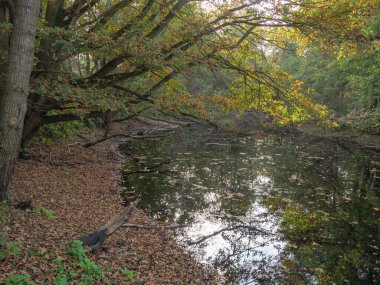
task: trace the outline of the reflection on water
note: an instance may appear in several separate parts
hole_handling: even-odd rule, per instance
[[[190,244],[190,248],[200,260],[217,268],[224,276],[225,284],[344,284],[380,284],[380,155],[357,149],[350,149],[316,139],[298,137],[232,138],[202,130],[189,128],[160,139],[141,142],[129,143],[123,148],[135,158],[128,163],[125,174],[125,185],[127,193],[133,190],[142,200],[140,206],[155,219],[187,225],[177,232],[179,241]]]

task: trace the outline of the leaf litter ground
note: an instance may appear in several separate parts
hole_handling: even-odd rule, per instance
[[[35,146],[29,149],[31,156],[27,159],[20,159],[17,163],[10,189],[11,200],[6,204],[0,205],[3,219],[1,232],[7,236],[7,241],[21,243],[20,253],[7,256],[0,264],[0,280],[4,280],[13,274],[27,274],[35,284],[54,284],[55,259],[59,257],[65,260],[67,253],[67,244],[84,235],[94,231],[123,210],[121,194],[121,175],[120,171],[124,159],[117,151],[118,142],[109,140],[86,149],[82,145],[83,141],[74,141],[58,143],[51,147]],[[186,249],[177,243],[172,233],[166,229],[150,229],[121,227],[106,240],[101,249],[93,253],[88,253],[88,257],[104,268],[113,268],[106,274],[113,284],[217,284],[217,273],[201,265],[188,253]],[[118,125],[116,132],[132,133],[136,130],[153,128],[150,122],[135,120],[131,123]],[[127,223],[138,224],[153,224],[142,210],[135,210]],[[135,273],[133,280],[127,282],[120,273],[121,268],[127,268]],[[102,134],[98,130],[84,135],[90,140],[94,140]],[[78,280],[71,284],[81,284]],[[27,205],[30,200],[32,209]],[[14,205],[22,206],[15,209]]]

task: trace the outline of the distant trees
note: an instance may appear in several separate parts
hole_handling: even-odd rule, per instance
[[[326,105],[336,113],[338,117],[346,116],[343,122],[368,132],[376,133],[380,134],[380,48],[379,44],[380,34],[380,5],[371,18],[362,29],[362,35],[366,35],[365,39],[357,35],[353,42],[355,45],[350,47],[347,53],[341,54],[341,50],[337,47],[331,46],[328,50],[316,45],[310,47],[304,52],[303,56],[298,56],[297,51],[300,47],[294,44],[288,46],[287,50],[279,52],[280,56],[279,61],[280,66],[287,72],[293,75],[295,79],[302,81],[306,89],[311,89],[310,96],[316,102]]]
[[[258,108],[284,123],[305,119],[311,115],[319,117],[321,110],[302,95],[298,85],[287,88],[290,78],[275,65],[265,59],[272,46],[281,46],[284,37],[291,35],[320,37],[327,34],[329,39],[346,37],[348,42],[352,37],[353,29],[360,28],[361,23],[354,23],[349,16],[353,11],[364,20],[373,1],[349,5],[351,10],[339,11],[346,6],[344,1],[287,1],[279,3],[271,0],[208,2],[185,0],[164,1],[158,0],[101,0],[83,1],[54,0],[43,2],[43,11],[37,44],[36,64],[32,77],[31,92],[22,140],[27,141],[42,124],[98,116],[105,112],[120,110],[133,110],[144,104],[153,103],[152,97],[163,92],[176,98],[177,90],[173,80],[178,74],[185,73],[195,64],[202,64],[211,68],[222,68],[235,73],[236,79],[228,100],[218,100],[222,104],[236,103],[233,108]],[[332,9],[335,13],[322,14]]]

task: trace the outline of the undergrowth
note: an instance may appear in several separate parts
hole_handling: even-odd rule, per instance
[[[29,143],[29,145],[38,143],[42,143],[43,145],[50,146],[54,145],[54,142],[60,140],[64,139],[68,139],[72,137],[82,130],[89,129],[93,129],[102,123],[95,119],[85,119],[81,121],[77,121],[59,122],[43,126],[39,130],[37,134]]]
[[[82,285],[99,284],[115,284],[114,280],[110,279],[107,275],[111,275],[122,279],[127,282],[133,280],[135,277],[135,273],[127,268],[122,268],[118,271],[115,272],[114,268],[110,267],[103,267],[97,264],[86,256],[85,250],[81,241],[77,240],[67,245],[66,255],[63,257],[58,257],[53,261],[54,281],[54,285],[64,285],[73,284],[73,283]],[[20,248],[21,244],[13,242],[9,242],[4,236],[0,236],[0,244],[1,248],[0,261],[4,260],[11,257],[16,257],[21,253]],[[25,274],[13,274],[5,280],[0,280],[0,285],[34,285],[35,283],[31,281],[29,276]]]
[[[371,134],[380,135],[380,107],[372,110],[366,110],[354,111],[339,120],[339,123],[343,126],[351,127],[359,130],[363,132]]]
[[[0,236],[0,262],[4,260],[9,257],[16,257],[20,254],[21,250],[20,249],[22,245],[22,243],[18,242],[12,242],[8,240],[8,234],[6,233],[1,233]]]
[[[37,209],[33,210],[33,213],[37,215],[42,215],[48,219],[53,219],[55,218],[55,214],[54,211],[51,210],[42,206],[39,206]]]

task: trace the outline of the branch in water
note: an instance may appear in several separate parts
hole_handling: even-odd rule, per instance
[[[253,226],[243,225],[235,225],[237,226],[232,226],[224,228],[213,233],[205,236],[196,241],[192,242],[188,242],[188,245],[193,245],[201,243],[206,240],[223,232],[227,231],[231,231],[236,229],[243,228],[249,229],[255,231],[255,232],[267,235],[275,235],[275,234],[268,232],[265,231],[261,229],[259,229]]]

